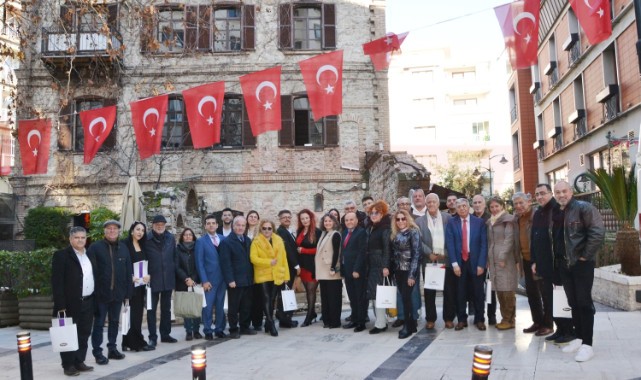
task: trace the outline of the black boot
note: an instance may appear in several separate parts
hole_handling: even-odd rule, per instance
[[[410,336],[411,335],[411,331],[409,327],[408,328],[409,323],[405,323],[402,329],[400,330],[398,335],[399,339],[404,339]]]

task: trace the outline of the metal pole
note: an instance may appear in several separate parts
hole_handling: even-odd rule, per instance
[[[477,345],[474,349],[473,365],[472,372],[472,380],[481,380],[488,379],[489,377],[491,367],[492,355],[493,350],[489,346]]]
[[[493,174],[492,170],[491,159],[493,157],[490,157],[488,161],[489,163],[489,168],[488,168],[490,179],[489,177],[490,185],[490,197],[494,196],[493,195]]]
[[[17,334],[17,342],[19,357],[20,372],[21,376],[21,380],[33,380],[32,356],[31,353],[31,342],[30,333],[26,331],[22,331]]]

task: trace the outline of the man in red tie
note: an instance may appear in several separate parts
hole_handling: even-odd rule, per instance
[[[485,298],[484,287],[485,271],[487,260],[487,237],[486,226],[482,219],[469,214],[469,201],[463,197],[456,201],[457,214],[447,223],[445,234],[445,240],[446,248],[454,273],[458,278],[457,301],[457,314],[458,323],[454,329],[458,331],[468,326],[467,319],[466,306],[468,291],[471,293],[475,308],[474,323],[479,330],[486,330],[484,315]]]

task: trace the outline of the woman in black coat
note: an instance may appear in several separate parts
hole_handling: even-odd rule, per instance
[[[200,280],[196,269],[195,256],[195,243],[196,237],[193,231],[189,228],[185,228],[180,235],[178,244],[176,248],[174,257],[176,274],[176,292],[186,292],[191,287],[195,286]],[[184,327],[186,331],[186,340],[191,342],[194,338],[201,340],[202,336],[199,331],[201,318],[184,318]]]
[[[383,285],[384,278],[388,277],[390,273],[390,256],[389,252],[390,248],[391,218],[388,214],[389,207],[385,201],[379,200],[370,207],[369,215],[371,222],[367,229],[368,235],[367,258],[368,268],[367,287],[369,299],[373,301],[373,307],[375,310],[376,320],[374,328],[370,330],[370,334],[377,334],[387,329],[386,308],[376,308],[375,305],[377,285]]]
[[[140,279],[138,270],[134,270],[132,281],[133,290],[131,299],[129,300],[130,310],[130,328],[126,335],[122,336],[122,350],[125,351],[131,350],[136,351],[147,351],[156,349],[146,342],[142,333],[142,323],[143,313],[146,308],[145,298],[146,294],[146,286],[143,284],[149,284],[150,277],[147,274]],[[131,261],[136,269],[138,268],[141,262],[147,260],[147,256],[145,251],[146,233],[146,227],[144,223],[137,221],[131,225],[128,236],[124,241],[129,250]]]

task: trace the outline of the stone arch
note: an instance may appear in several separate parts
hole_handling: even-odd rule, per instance
[[[182,214],[179,214],[176,219],[176,227],[178,228],[182,228],[186,225],[184,225],[184,220]]]
[[[199,209],[199,205],[198,198],[196,194],[195,189],[191,188],[193,189],[190,189],[187,196],[186,205],[186,212],[189,213],[198,213]]]

